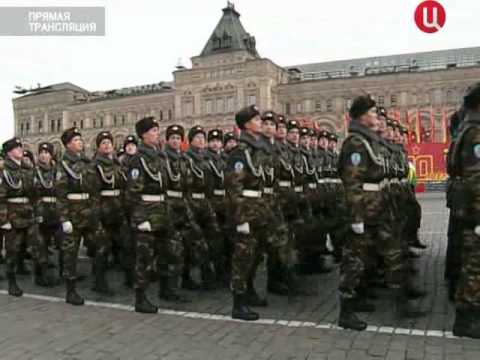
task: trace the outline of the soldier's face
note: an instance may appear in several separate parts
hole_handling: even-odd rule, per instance
[[[360,117],[360,123],[364,126],[368,127],[372,131],[376,132],[378,128],[378,118],[377,111],[376,107],[373,107],[366,113]]]
[[[8,156],[13,159],[17,161],[22,161],[24,152],[23,151],[23,147],[19,146],[13,149],[8,152]]]
[[[394,130],[391,126],[387,127],[386,138],[388,140],[393,141],[394,139]]]
[[[45,164],[49,164],[51,162],[52,158],[51,154],[47,151],[45,150],[41,150],[38,156],[38,160],[43,163]]]
[[[386,126],[386,122],[384,117],[379,117],[378,120],[378,133],[382,134],[383,133],[385,132],[387,127]]]
[[[159,142],[160,135],[160,131],[158,127],[154,126],[148,131],[142,135],[143,142],[147,145],[152,146],[158,146]]]
[[[266,137],[271,138],[273,138],[276,134],[276,125],[274,122],[267,120],[265,121],[263,121],[262,128],[263,133]]]
[[[180,150],[182,140],[181,136],[177,134],[172,134],[174,135],[170,135],[167,141],[168,145],[175,150]]]
[[[290,130],[289,130],[287,134],[287,140],[292,143],[294,144],[298,144],[299,142],[299,129],[294,128]]]
[[[328,145],[328,149],[332,151],[336,150],[337,144],[337,142],[332,140],[330,141],[329,141]]]
[[[67,148],[71,151],[75,153],[79,153],[83,151],[83,141],[81,137],[79,136],[75,136],[75,137],[71,139],[71,141],[67,144]]]
[[[329,145],[328,139],[324,137],[321,137],[320,139],[319,137],[318,146],[321,148],[325,150],[328,148],[328,143]]]
[[[318,145],[318,140],[316,136],[312,136],[311,138],[310,136],[310,146],[312,149],[316,149]]]
[[[108,139],[105,139],[101,141],[98,148],[98,152],[104,155],[111,155],[113,152],[113,146],[112,142]]]
[[[204,149],[205,147],[205,135],[202,133],[197,133],[192,139],[190,143],[190,145],[199,149]]]
[[[234,139],[232,139],[228,141],[227,142],[224,147],[224,148],[226,151],[230,151],[231,150],[237,146],[237,141]]]
[[[125,150],[128,155],[135,155],[137,151],[137,145],[133,143],[130,143],[126,145]]]
[[[279,123],[278,126],[277,130],[276,135],[278,139],[283,140],[286,138],[287,132],[287,128],[285,124],[283,123]]]
[[[217,152],[221,151],[221,150],[223,146],[223,142],[218,139],[213,139],[209,141],[208,146],[210,150]]]
[[[250,120],[245,124],[245,128],[246,130],[255,134],[260,134],[262,130],[262,121],[260,117],[260,115],[258,115],[256,116]]]
[[[299,142],[302,147],[309,148],[310,144],[310,137],[308,136],[301,136]]]

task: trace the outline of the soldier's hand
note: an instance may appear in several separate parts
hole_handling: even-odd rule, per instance
[[[361,223],[355,223],[351,225],[351,227],[354,233],[359,235],[364,234],[365,230],[364,228],[364,224],[363,222]]]
[[[10,230],[12,230],[12,226],[10,222],[5,223],[2,227],[1,225],[1,229],[9,231]]]
[[[150,232],[152,231],[150,222],[148,221],[147,221],[138,225],[137,229],[143,232]]]
[[[237,232],[243,234],[247,235],[250,234],[250,230],[249,223],[247,222],[236,226],[236,228]]]
[[[73,224],[69,221],[67,221],[62,223],[62,229],[65,234],[71,234],[73,231]]]
[[[477,225],[474,229],[474,233],[478,236],[480,236],[480,225]]]

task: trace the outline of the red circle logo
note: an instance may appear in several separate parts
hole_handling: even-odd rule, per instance
[[[419,4],[415,12],[415,21],[418,28],[422,31],[426,33],[435,33],[439,31],[445,25],[446,19],[446,12],[443,6],[439,2],[431,0],[427,0]]]

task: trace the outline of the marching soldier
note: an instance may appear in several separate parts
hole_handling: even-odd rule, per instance
[[[84,305],[84,299],[76,292],[77,268],[77,259],[81,238],[90,239],[93,244],[95,235],[99,233],[99,225],[97,217],[98,193],[95,187],[95,174],[90,160],[83,153],[83,140],[79,129],[74,127],[65,131],[60,138],[66,150],[57,166],[56,175],[57,197],[57,205],[60,215],[60,219],[64,236],[62,244],[62,248],[64,259],[64,268],[63,275],[66,281],[66,302],[73,305]]]
[[[212,178],[212,185],[209,194],[211,204],[215,212],[218,223],[221,230],[222,236],[219,246],[217,258],[214,262],[217,277],[220,282],[228,286],[230,281],[231,247],[229,236],[229,223],[227,220],[227,211],[226,192],[224,180],[224,173],[226,164],[226,160],[222,153],[224,135],[221,129],[212,129],[207,133],[208,149],[206,155],[208,159],[208,163],[210,167],[210,171]]]
[[[385,221],[379,222],[386,207],[382,193],[382,185],[386,176],[385,171],[385,158],[381,156],[382,139],[377,135],[378,123],[376,105],[372,99],[364,95],[355,99],[350,110],[351,123],[349,129],[349,135],[343,144],[339,160],[339,173],[345,187],[347,205],[350,210],[349,216],[350,230],[348,239],[345,243],[341,267],[341,277],[339,286],[341,302],[339,320],[339,326],[356,330],[364,330],[367,324],[356,317],[355,312],[362,303],[358,304],[356,291],[364,274],[368,255],[370,243],[378,243],[377,247],[384,259],[386,267],[386,278],[388,286],[394,291],[393,296],[398,314],[407,317],[419,317],[425,314],[414,307],[409,298],[401,245],[398,237],[393,234]]]
[[[480,235],[479,213],[480,195],[480,188],[478,180],[480,173],[479,169],[480,159],[480,84],[476,83],[468,92],[464,99],[465,117],[454,146],[451,156],[452,165],[450,169],[451,175],[460,178],[455,190],[455,205],[456,215],[461,219],[463,232],[461,248],[462,261],[460,278],[457,285],[455,301],[456,315],[453,331],[454,336],[465,336],[473,338],[480,338],[480,281],[480,267],[479,263],[480,249],[479,243]]]
[[[228,155],[238,144],[238,141],[233,132],[228,132],[226,133],[225,133],[223,141],[224,142],[224,146],[223,149],[224,153]]]
[[[193,213],[195,221],[199,225],[201,229],[208,248],[208,256],[201,269],[202,283],[204,289],[208,290],[212,290],[216,288],[215,281],[215,270],[212,262],[222,256],[221,245],[221,232],[217,220],[215,212],[208,197],[212,188],[212,179],[208,160],[204,151],[206,138],[206,133],[203,127],[199,126],[195,126],[188,131],[189,148],[184,154],[187,160],[189,179],[189,203]]]
[[[34,194],[33,177],[33,170],[23,162],[23,146],[21,141],[16,137],[5,142],[2,147],[6,156],[3,170],[0,177],[0,219],[1,227],[5,232],[6,266],[6,273],[8,281],[8,294],[14,296],[22,296],[23,292],[18,285],[16,281],[16,271],[22,243],[27,245],[32,245],[33,251],[36,252],[36,244],[31,242],[36,242],[35,236],[36,226],[36,219],[34,215],[33,198]]]
[[[126,252],[123,248],[124,240],[122,239],[128,232],[126,228],[126,219],[122,199],[125,188],[126,182],[120,163],[113,156],[114,147],[112,134],[107,131],[101,131],[96,138],[97,152],[93,163],[95,170],[96,187],[99,191],[99,219],[101,223],[103,231],[100,238],[96,239],[96,247],[94,265],[95,280],[93,290],[106,295],[114,295],[108,283],[106,276],[108,257],[115,247],[118,253],[114,258],[122,256]]]
[[[160,134],[158,122],[152,117],[146,117],[137,122],[135,127],[138,137],[142,140],[137,152],[131,161],[127,184],[128,198],[131,203],[131,221],[136,233],[135,300],[135,311],[142,313],[156,313],[159,309],[148,300],[146,293],[152,273],[159,273],[159,297],[164,300],[171,301],[176,301],[181,297],[175,292],[174,283],[178,278],[178,271],[180,271],[183,253],[183,246],[175,230],[172,226],[171,218],[172,214],[165,199],[167,179],[166,157],[160,153],[158,146]]]
[[[188,200],[191,177],[190,176],[190,167],[185,156],[181,150],[181,145],[184,139],[185,133],[183,127],[176,125],[170,125],[166,131],[166,137],[167,143],[165,148],[167,173],[168,178],[166,191],[168,202],[172,212],[172,219],[174,228],[178,231],[183,242],[184,250],[184,258],[182,270],[182,288],[189,290],[196,290],[200,289],[201,285],[194,281],[191,275],[192,268],[197,265],[205,275],[212,274],[209,255],[209,248],[201,228],[195,220],[194,215]]]
[[[264,160],[264,145],[260,138],[262,121],[257,107],[253,105],[239,111],[235,117],[236,124],[242,131],[239,141],[239,145],[233,150],[229,157],[225,177],[233,212],[232,220],[236,230],[232,263],[232,282],[231,286],[233,297],[232,318],[250,321],[256,321],[260,315],[250,309],[247,302],[247,293],[248,281],[255,262],[256,249],[260,239],[268,239],[270,229],[268,221],[270,219],[258,215],[263,213],[266,209],[262,194],[265,176],[262,164]]]
[[[62,276],[63,268],[63,258],[61,249],[63,233],[62,234],[57,204],[55,180],[56,178],[56,165],[53,159],[54,155],[54,145],[48,142],[41,142],[38,147],[38,160],[35,172],[34,182],[36,189],[37,200],[36,205],[36,216],[39,221],[38,242],[38,252],[36,256],[35,283],[40,286],[52,286],[58,283],[56,279],[47,275],[48,271],[48,246],[51,244],[55,245],[59,253],[58,259],[60,276]]]

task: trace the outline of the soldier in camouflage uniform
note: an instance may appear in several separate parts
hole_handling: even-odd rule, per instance
[[[215,279],[215,271],[213,264],[215,259],[220,259],[222,255],[222,236],[215,212],[210,201],[209,196],[213,191],[213,178],[209,162],[205,150],[206,133],[203,127],[199,126],[194,126],[188,131],[189,148],[184,154],[187,161],[189,179],[188,196],[188,201],[194,217],[194,221],[199,225],[201,229],[208,248],[208,253],[207,260],[201,268],[202,283],[205,290],[212,290],[216,288]]]
[[[127,198],[130,203],[132,227],[136,228],[136,234],[135,299],[135,311],[143,313],[156,313],[159,309],[148,300],[145,293],[152,273],[159,273],[159,298],[168,301],[177,301],[181,298],[175,291],[175,283],[181,270],[183,251],[183,245],[176,231],[172,226],[171,217],[171,212],[165,197],[167,180],[166,158],[158,147],[160,133],[158,122],[152,117],[146,117],[136,123],[136,131],[138,136],[142,141],[130,164],[127,186]]]
[[[463,234],[461,255],[462,259],[461,274],[457,286],[455,303],[456,307],[456,316],[452,334],[459,336],[465,336],[473,338],[480,338],[480,248],[479,244],[480,234],[479,212],[480,206],[480,188],[478,179],[480,172],[480,83],[476,83],[468,92],[464,99],[465,117],[459,131],[451,156],[452,165],[450,170],[452,175],[460,179],[455,191],[457,198],[455,202],[456,214],[461,218]]]
[[[224,134],[223,144],[224,143],[223,151],[225,155],[227,155],[238,145],[238,141],[233,132],[228,132]]]
[[[202,230],[195,220],[193,212],[188,201],[190,176],[189,171],[190,166],[181,150],[181,145],[185,135],[183,127],[176,125],[170,125],[166,131],[166,137],[167,143],[165,147],[167,174],[166,194],[168,202],[172,212],[172,219],[174,228],[178,231],[183,242],[184,248],[184,258],[182,270],[182,288],[190,290],[196,290],[200,289],[201,285],[196,283],[191,276],[191,271],[194,266],[200,266],[200,268],[205,274],[212,273],[212,269],[209,254],[209,248],[203,234]]]
[[[93,164],[96,176],[95,179],[96,183],[95,187],[99,189],[99,218],[103,231],[101,239],[96,239],[96,247],[94,263],[94,269],[95,279],[93,290],[106,295],[114,295],[108,283],[106,276],[108,256],[112,252],[113,244],[118,244],[115,246],[120,255],[124,252],[122,248],[124,242],[121,235],[128,233],[127,222],[122,199],[126,183],[125,175],[122,171],[121,165],[113,155],[113,137],[111,133],[107,131],[101,131],[96,138],[97,152]]]
[[[98,221],[98,190],[95,186],[95,173],[90,160],[83,153],[83,141],[80,131],[75,127],[66,130],[61,137],[62,142],[66,150],[57,166],[56,175],[57,199],[57,205],[64,234],[62,248],[64,259],[64,268],[63,275],[66,281],[67,292],[66,297],[66,302],[73,305],[84,305],[84,299],[76,292],[77,264],[78,252],[81,238],[90,239],[91,243],[95,243],[96,236],[101,233],[100,225]]]
[[[262,121],[257,107],[253,105],[239,111],[235,118],[237,126],[242,130],[238,145],[231,153],[228,160],[225,177],[229,198],[231,202],[233,215],[232,220],[236,230],[232,263],[232,282],[231,286],[233,297],[232,318],[253,321],[259,319],[259,314],[253,311],[248,307],[247,298],[248,281],[255,263],[256,250],[259,241],[267,241],[270,235],[269,217],[260,216],[268,209],[262,196],[265,176],[263,166],[265,155],[264,144],[260,138]]]
[[[34,212],[33,196],[34,198],[33,173],[32,168],[27,166],[22,163],[23,153],[23,146],[21,142],[18,138],[14,138],[5,142],[2,147],[6,156],[3,170],[0,176],[0,226],[5,232],[6,266],[6,271],[8,282],[8,293],[13,296],[22,296],[23,292],[19,287],[16,281],[16,271],[21,244],[24,243],[33,247],[33,251],[36,251],[34,241],[35,243],[36,220]]]
[[[212,180],[212,184],[208,195],[212,206],[215,212],[218,223],[221,230],[221,238],[216,259],[214,259],[215,270],[219,281],[223,285],[228,286],[230,282],[231,262],[231,243],[229,234],[231,230],[229,222],[227,220],[227,209],[226,192],[224,180],[224,172],[226,164],[226,158],[222,152],[223,144],[223,131],[219,129],[212,129],[207,133],[208,149],[206,153]]]
[[[38,160],[36,168],[34,181],[36,190],[36,197],[37,199],[35,207],[36,216],[39,221],[38,242],[38,252],[36,256],[35,283],[40,286],[52,286],[58,283],[55,278],[48,276],[48,245],[55,245],[59,252],[59,273],[62,277],[63,265],[63,258],[61,248],[63,233],[61,228],[57,203],[55,182],[56,176],[56,166],[53,160],[54,154],[54,145],[48,142],[41,142],[38,148]]]
[[[381,138],[377,135],[378,123],[376,105],[371,98],[362,96],[355,99],[350,110],[351,123],[349,129],[349,135],[343,144],[339,160],[339,172],[345,187],[347,205],[350,210],[349,216],[350,230],[345,244],[341,267],[341,277],[339,286],[341,297],[341,306],[339,320],[339,326],[356,330],[362,330],[366,328],[366,323],[357,318],[355,311],[372,309],[368,307],[363,308],[363,303],[358,303],[356,291],[365,272],[369,249],[371,243],[376,243],[378,249],[385,260],[387,285],[393,290],[392,297],[395,303],[398,314],[405,317],[416,317],[425,315],[409,301],[402,248],[398,237],[393,234],[389,223],[381,216],[388,206],[385,200],[383,189],[386,177],[386,162],[382,152],[383,143]]]

